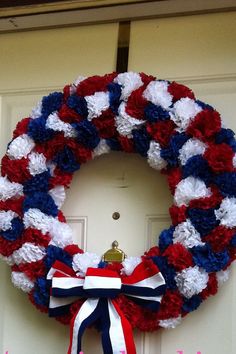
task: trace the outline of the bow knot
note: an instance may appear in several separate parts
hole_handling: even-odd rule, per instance
[[[123,351],[127,354],[135,354],[136,352],[132,334],[132,329],[130,324],[117,304],[115,298],[121,293],[131,298],[143,306],[150,306],[155,308],[159,305],[166,286],[163,276],[155,265],[148,268],[144,261],[138,265],[130,276],[121,276],[115,271],[104,268],[88,268],[85,277],[78,276],[71,268],[64,264],[57,261],[50,270],[47,277],[51,282],[51,292],[49,310],[49,316],[59,316],[67,313],[71,304],[80,298],[85,298],[86,300],[75,315],[71,322],[71,340],[68,354],[78,354],[81,350],[81,343],[84,330],[89,326],[98,320],[101,328],[103,349],[105,354],[119,354]]]
[[[101,268],[88,268],[86,274],[83,287],[89,297],[104,297],[113,299],[118,296],[121,291],[122,285],[121,279],[118,274],[114,271]]]

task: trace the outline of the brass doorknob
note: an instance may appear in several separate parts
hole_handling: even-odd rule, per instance
[[[120,262],[124,261],[124,260],[126,256],[124,252],[120,249],[118,247],[119,245],[117,241],[115,239],[112,244],[112,248],[108,250],[104,253],[103,258],[102,256],[103,261],[108,262]]]

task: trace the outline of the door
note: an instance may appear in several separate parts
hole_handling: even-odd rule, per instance
[[[119,153],[110,153],[86,164],[75,174],[71,187],[68,191],[63,210],[74,232],[74,240],[87,251],[103,254],[110,246],[113,240],[117,239],[122,249],[130,256],[140,255],[149,247],[156,243],[156,237],[162,229],[169,225],[168,208],[172,202],[165,179],[157,172],[149,168],[144,159],[138,156]],[[223,13],[139,21],[131,23],[129,62],[129,70],[145,72],[163,78],[175,79],[190,86],[199,98],[215,106],[222,114],[227,125],[236,131],[236,123],[232,114],[234,102],[236,98],[236,51],[235,47],[236,31],[236,13]],[[17,120],[28,115],[31,109],[44,94],[59,89],[79,75],[101,74],[115,70],[116,48],[118,29],[118,24],[108,24],[8,34],[0,35],[1,48],[0,83],[1,105],[0,136],[2,156]],[[236,352],[236,344],[234,340],[236,307],[235,303],[236,287],[235,267],[233,267],[231,277],[216,297],[208,299],[197,312],[190,314],[176,330],[162,330],[156,333],[143,335],[135,332],[135,339],[138,354],[174,354],[178,351],[188,354],[197,354],[197,350],[204,354],[232,354]],[[68,328],[64,327],[33,308],[23,293],[12,286],[8,267],[1,261],[0,268],[0,352],[12,354],[65,354],[68,343]],[[85,336],[84,352],[89,354],[102,353],[99,337],[94,330],[88,330]],[[116,221],[111,216],[117,210],[121,217]]]

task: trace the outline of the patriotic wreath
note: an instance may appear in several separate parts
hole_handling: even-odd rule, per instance
[[[213,107],[195,98],[190,89],[178,83],[160,80],[142,73],[120,73],[114,73],[86,78],[80,77],[74,84],[66,86],[62,92],[54,92],[43,98],[30,116],[18,123],[2,161],[0,183],[0,256],[11,266],[13,284],[28,294],[31,301],[38,309],[51,315],[64,324],[71,324],[71,340],[68,353],[77,354],[81,348],[81,337],[86,327],[94,324],[102,333],[103,353],[136,353],[130,330],[135,327],[143,331],[152,331],[161,328],[174,328],[189,313],[197,309],[204,299],[216,294],[218,288],[228,277],[228,268],[236,256],[236,142],[233,131],[222,126],[220,115]],[[150,166],[166,174],[174,202],[170,209],[172,224],[170,228],[161,232],[157,244],[140,257],[129,257],[122,263],[104,263],[99,256],[82,250],[73,243],[72,233],[60,209],[65,198],[65,188],[69,187],[74,172],[79,170],[81,164],[111,150],[119,150],[129,153],[137,153],[146,158]]]

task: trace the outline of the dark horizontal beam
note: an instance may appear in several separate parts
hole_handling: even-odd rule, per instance
[[[0,4],[0,8],[7,8],[18,7],[18,8],[22,6],[37,5],[39,4],[52,3],[66,1],[71,1],[69,0],[20,0],[22,1],[14,0],[10,0],[12,1],[6,0],[1,0]]]
[[[92,9],[104,7],[109,7],[119,5],[137,4],[143,3],[169,1],[167,0],[105,0],[19,0],[0,0],[0,16],[3,17],[18,16],[30,14],[47,13],[51,12],[64,11],[84,9]]]
[[[58,2],[44,5],[38,5],[37,13],[32,13],[28,12],[30,7],[20,8],[20,12],[18,12],[13,15],[9,7],[9,11],[0,9],[0,33],[18,31],[23,31],[73,26],[115,22],[119,22],[168,17],[194,15],[219,12],[236,11],[236,0],[201,0],[195,1],[185,0],[133,1],[135,0],[101,0],[97,1],[89,0],[68,0],[68,7],[61,8]],[[74,5],[75,3],[95,5],[94,7],[74,9],[70,9],[69,4]],[[65,7],[65,0],[60,3]],[[48,6],[52,6],[49,11]],[[106,6],[105,3],[110,4]]]

